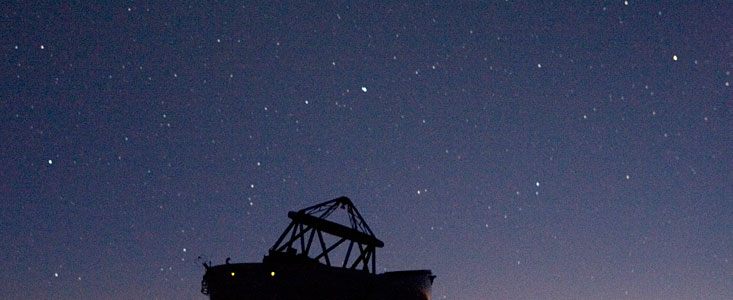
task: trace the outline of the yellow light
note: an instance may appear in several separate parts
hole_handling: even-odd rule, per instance
[[[235,276],[235,272],[231,272],[231,275],[232,277]]]
[[[673,60],[676,61],[678,60],[678,57],[675,55],[673,55]]]
[[[270,273],[271,277],[274,277],[275,276],[275,272],[273,271]]]

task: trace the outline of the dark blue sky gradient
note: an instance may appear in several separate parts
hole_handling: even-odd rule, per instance
[[[377,252],[378,271],[429,268],[438,276],[433,287],[433,299],[729,299],[733,297],[733,134],[731,92],[733,58],[733,9],[727,1],[573,1],[500,1],[468,4],[382,3],[230,3],[115,1],[111,4],[69,3],[8,3],[2,6],[2,88],[0,92],[0,262],[0,290],[6,299],[206,299],[198,292],[204,268],[195,261],[200,254],[220,265],[228,256],[235,262],[258,262],[287,225],[286,213],[344,195],[351,198],[385,247]]]

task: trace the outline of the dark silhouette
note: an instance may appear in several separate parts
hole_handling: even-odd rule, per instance
[[[346,196],[329,201],[294,212],[289,212],[288,216],[292,221],[264,258],[262,263],[250,263],[230,264],[228,258],[225,265],[212,266],[204,263],[206,270],[202,283],[202,293],[209,296],[211,300],[250,299],[373,299],[428,300],[434,277],[430,270],[422,270],[376,273],[375,250],[384,246],[383,242],[377,239],[350,200]],[[347,212],[350,228],[326,219],[339,208]],[[333,265],[334,250],[348,243],[348,247],[339,265]],[[338,239],[330,244],[323,234],[328,234]]]

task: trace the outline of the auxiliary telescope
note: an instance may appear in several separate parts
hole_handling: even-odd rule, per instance
[[[430,300],[431,287],[435,277],[430,270],[416,270],[376,273],[376,263],[375,250],[384,246],[383,242],[377,239],[348,197],[341,197],[288,214],[291,222],[272,247],[261,263],[224,264],[215,266],[205,263],[206,272],[203,278],[201,292],[212,300],[231,300],[264,299],[278,300],[311,299],[331,300],[342,299],[365,300]],[[342,225],[327,218],[338,209],[346,210],[350,226]]]

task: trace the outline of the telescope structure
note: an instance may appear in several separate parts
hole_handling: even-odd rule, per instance
[[[384,243],[376,237],[348,197],[341,197],[329,201],[289,213],[290,223],[260,263],[238,263],[213,266],[209,263],[205,263],[206,272],[203,278],[201,292],[212,300],[226,300],[269,299],[273,300],[310,299],[334,300],[339,299],[370,300],[429,300],[431,296],[431,287],[435,277],[430,270],[416,270],[376,273],[376,248],[384,248]],[[338,210],[345,210],[348,226],[328,219]]]

